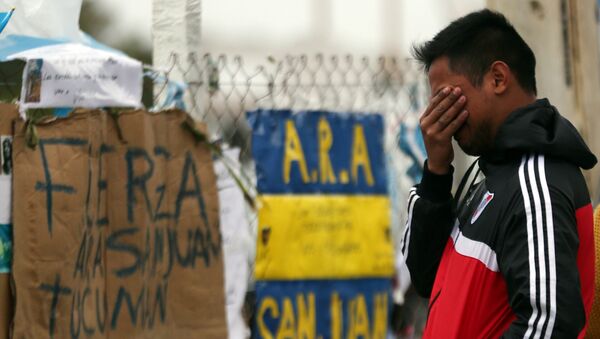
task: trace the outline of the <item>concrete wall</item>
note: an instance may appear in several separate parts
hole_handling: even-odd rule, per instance
[[[534,51],[537,58],[536,73],[539,97],[547,97],[580,131],[595,154],[600,154],[600,136],[597,131],[600,127],[600,94],[600,67],[598,41],[598,26],[596,18],[596,0],[488,0],[488,7],[501,12],[508,17]],[[585,173],[593,200],[598,202],[600,172],[596,168]]]

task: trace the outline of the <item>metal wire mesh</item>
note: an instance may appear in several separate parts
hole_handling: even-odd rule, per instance
[[[379,113],[383,115],[386,123],[385,144],[390,173],[393,217],[392,230],[396,239],[400,238],[405,194],[413,183],[404,174],[410,161],[398,148],[398,125],[407,121],[416,123],[418,115],[429,95],[423,72],[410,60],[387,57],[372,58],[349,55],[289,55],[281,57],[245,58],[240,56],[191,54],[184,56],[173,53],[170,58],[167,68],[155,74],[154,97],[155,104],[165,103],[165,97],[172,96],[170,84],[180,82],[187,110],[197,119],[207,124],[211,138],[241,149],[241,175],[252,188],[255,182],[250,153],[250,129],[245,118],[245,112],[259,108],[302,110],[327,110],[337,112]]]
[[[194,54],[184,56],[172,54],[167,69],[161,72],[164,78],[171,79],[174,75],[185,83],[187,107],[194,117],[207,123],[213,137],[229,142],[242,130],[246,130],[244,112],[258,108],[265,108],[301,110],[328,110],[348,112],[382,113],[396,125],[406,114],[418,108],[427,94],[427,87],[423,85],[422,72],[409,61],[388,57],[371,58],[348,55],[326,57],[320,54],[314,56],[300,55],[288,55],[281,58],[267,57],[262,60],[245,61],[241,56],[214,55],[208,54],[201,56]],[[169,88],[165,81],[155,86],[155,102],[159,102]]]

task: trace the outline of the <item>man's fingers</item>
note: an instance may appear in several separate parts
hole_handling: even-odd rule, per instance
[[[458,87],[457,87],[453,89],[451,93],[447,96],[434,108],[432,114],[433,112],[432,119],[434,115],[438,117],[440,116],[450,108],[460,96],[462,92],[462,90]]]
[[[437,121],[436,123],[438,126],[439,130],[444,130],[449,123],[463,110],[466,103],[466,96],[462,96],[452,104],[452,106],[444,112]]]
[[[442,135],[446,138],[450,138],[462,127],[466,120],[468,116],[468,111],[464,110],[453,120],[452,120],[444,130],[439,133]]]
[[[432,98],[430,103],[425,111],[421,116],[421,120],[431,113],[440,102],[451,92],[452,88],[448,87],[445,87],[445,88],[441,90]]]
[[[456,87],[452,92],[440,101],[431,111],[427,116],[421,119],[421,126],[428,126],[432,124],[438,120],[440,116],[446,112],[454,103],[458,98],[462,92],[460,88]]]
[[[425,117],[426,118],[421,119],[421,126],[428,127],[436,123],[441,116],[453,105],[454,105],[457,100],[461,95],[462,91],[459,87],[455,87],[447,96],[434,107],[430,114]],[[442,128],[436,128],[436,130],[442,130]]]

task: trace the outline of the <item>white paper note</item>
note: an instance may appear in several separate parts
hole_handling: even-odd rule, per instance
[[[23,59],[28,61],[24,70],[20,104],[22,113],[25,109],[34,108],[83,107],[89,108],[104,107],[141,107],[143,72],[142,63],[123,55],[99,50],[78,44],[62,44],[33,49],[10,56],[9,59]]]

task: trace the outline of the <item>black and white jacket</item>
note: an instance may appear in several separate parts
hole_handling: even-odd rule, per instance
[[[545,98],[511,113],[500,128],[491,151],[482,156],[478,162],[485,179],[471,186],[459,205],[451,194],[452,174],[438,176],[426,171],[421,182],[410,193],[407,225],[402,249],[415,287],[424,296],[430,297],[429,314],[424,338],[572,338],[583,337],[593,298],[594,288],[594,261],[593,212],[587,188],[580,168],[590,169],[597,161],[576,130]]]

